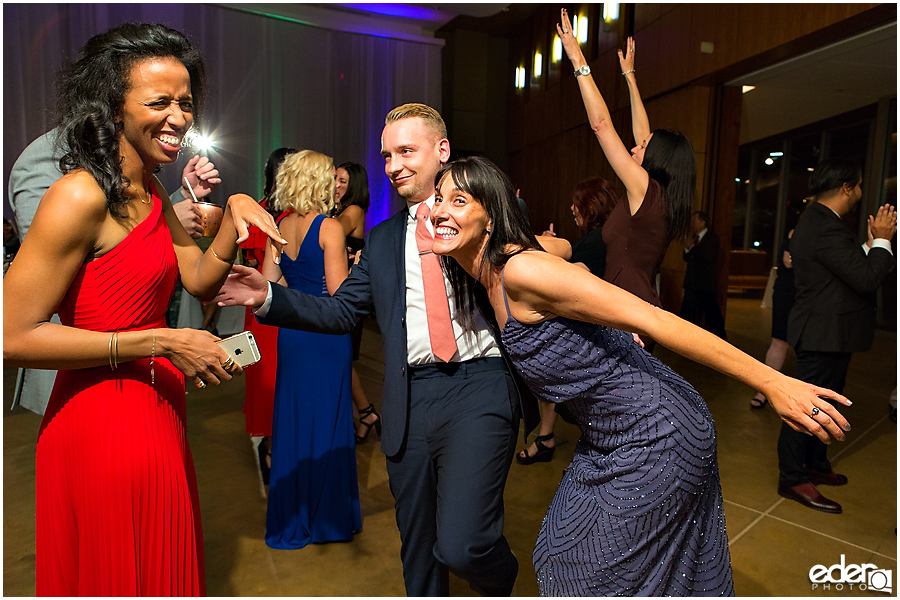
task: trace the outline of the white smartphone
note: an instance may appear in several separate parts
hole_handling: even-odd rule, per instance
[[[244,368],[257,362],[261,359],[261,356],[253,334],[249,331],[248,330],[217,342],[242,368]]]

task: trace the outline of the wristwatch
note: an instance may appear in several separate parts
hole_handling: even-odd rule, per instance
[[[578,69],[574,71],[574,75],[577,77],[582,75],[586,76],[591,74],[591,70],[588,65],[584,65]]]

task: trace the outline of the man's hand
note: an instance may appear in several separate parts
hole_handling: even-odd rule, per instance
[[[255,269],[239,265],[233,265],[232,270],[214,300],[220,307],[235,306],[247,306],[255,309],[260,307],[266,300],[268,293],[269,282]]]
[[[210,195],[221,182],[218,171],[213,163],[205,156],[196,155],[190,159],[184,169],[181,182],[185,198],[191,199],[191,189],[198,200]],[[190,189],[186,186],[185,179],[190,183]]]
[[[203,234],[201,215],[198,209],[193,202],[189,200],[177,202],[172,205],[177,217],[188,234],[195,240],[200,238]]]
[[[891,240],[897,230],[897,212],[895,208],[888,204],[879,208],[875,215],[869,216],[868,221],[869,231],[873,238]]]

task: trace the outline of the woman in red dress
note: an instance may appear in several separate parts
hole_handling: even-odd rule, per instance
[[[277,346],[278,328],[259,323],[248,307],[245,316],[245,329],[253,332],[262,358],[254,367],[245,374],[245,401],[243,409],[247,435],[262,437],[257,448],[260,469],[264,485],[268,485],[271,466],[271,456],[275,381],[277,366]],[[276,177],[279,168],[287,156],[298,151],[294,148],[283,147],[271,152],[264,168],[264,198],[258,203],[274,217],[280,212],[274,206],[274,197]],[[248,240],[241,245],[244,256],[244,264],[261,271],[265,255],[267,235],[255,227],[250,227]]]
[[[182,34],[161,25],[125,24],[88,40],[60,84],[60,124],[67,151],[61,162],[65,174],[44,195],[29,232],[4,281],[4,361],[23,367],[60,369],[36,443],[36,594],[43,595],[135,596],[203,595],[205,591],[202,538],[196,480],[185,431],[185,379],[201,388],[228,380],[242,371],[215,342],[217,338],[207,331],[166,328],[165,313],[179,272],[184,288],[199,298],[211,298],[222,284],[251,223],[281,243],[274,220],[247,195],[230,197],[219,233],[204,254],[179,223],[166,193],[153,174],[158,165],[174,162],[203,97],[203,60]],[[63,325],[49,322],[57,307]]]

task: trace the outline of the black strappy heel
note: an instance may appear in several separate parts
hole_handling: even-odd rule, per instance
[[[366,427],[364,435],[355,435],[355,441],[357,445],[365,443],[367,440],[373,427],[375,428],[378,439],[381,438],[382,425],[380,416],[375,409],[374,404],[370,403],[367,407],[358,411],[360,424]],[[366,423],[363,419],[375,414],[376,420],[371,423]]]
[[[529,465],[538,462],[551,462],[556,446],[550,447],[545,446],[542,442],[554,439],[554,432],[543,436],[538,436],[535,440],[537,450],[534,455],[528,455],[527,448],[524,450],[525,456],[523,457],[521,452],[516,454],[516,459],[520,464]]]

